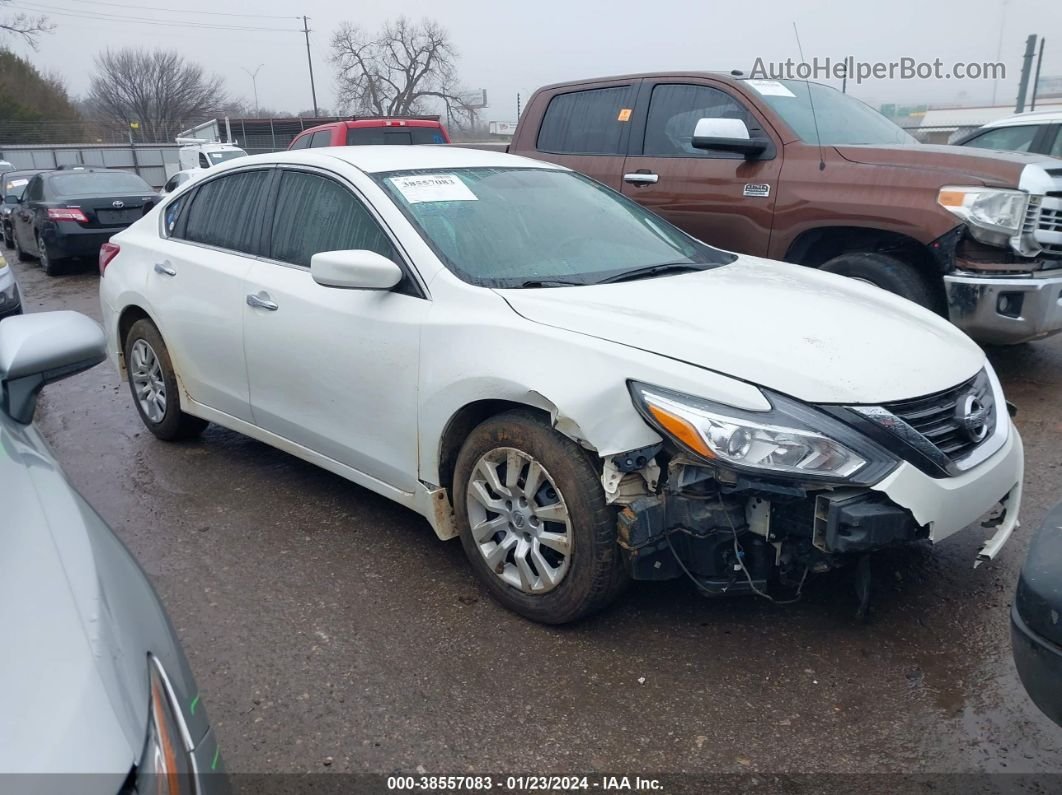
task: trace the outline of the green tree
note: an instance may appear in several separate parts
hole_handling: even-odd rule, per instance
[[[0,141],[7,143],[53,143],[76,142],[81,135],[80,116],[60,79],[53,75],[43,74],[28,61],[6,50],[0,50]]]

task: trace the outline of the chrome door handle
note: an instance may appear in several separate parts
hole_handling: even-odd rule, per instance
[[[269,299],[267,293],[261,292],[258,294],[247,294],[246,299],[247,305],[254,308],[260,308],[269,311],[276,311],[278,308],[278,304]]]
[[[154,271],[159,274],[173,277],[177,275],[176,270],[170,266],[169,261],[154,264]]]
[[[623,177],[624,181],[630,184],[638,186],[653,184],[657,183],[659,179],[658,174],[650,173],[635,172],[626,174]]]

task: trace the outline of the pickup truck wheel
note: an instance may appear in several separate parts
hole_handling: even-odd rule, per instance
[[[933,309],[935,304],[933,293],[927,281],[918,269],[903,261],[887,255],[875,253],[846,253],[828,261],[821,266],[821,270],[846,276],[869,283],[912,301],[926,308]]]
[[[132,326],[126,339],[124,352],[129,384],[136,407],[145,426],[159,439],[169,441],[191,438],[200,434],[208,424],[206,420],[186,414],[180,409],[179,388],[167,348],[154,324],[149,320],[141,319]]]
[[[500,603],[529,619],[548,624],[562,624],[580,619],[608,605],[629,580],[616,539],[616,514],[606,505],[600,479],[583,450],[532,413],[514,410],[489,419],[474,429],[463,445],[455,467],[454,504],[463,547],[477,577]]]

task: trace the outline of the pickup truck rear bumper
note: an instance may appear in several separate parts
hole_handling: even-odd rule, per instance
[[[1035,274],[994,276],[964,271],[957,271],[944,277],[950,320],[978,342],[1003,345],[1041,339],[1062,331],[1062,268]]]

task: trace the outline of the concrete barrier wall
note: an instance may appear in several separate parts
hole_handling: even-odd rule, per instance
[[[2,157],[20,169],[51,169],[66,165],[95,166],[122,169],[136,173],[155,188],[161,188],[171,174],[179,169],[178,146],[174,145],[8,145],[2,146]]]

